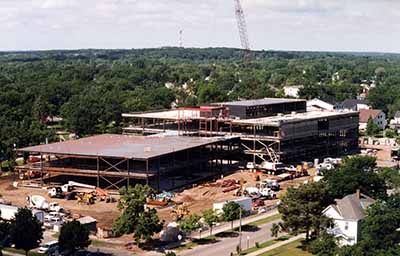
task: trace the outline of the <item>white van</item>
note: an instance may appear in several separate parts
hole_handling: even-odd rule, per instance
[[[38,252],[44,254],[48,253],[50,251],[55,251],[58,247],[58,241],[52,241],[48,242],[44,244],[43,244],[39,247]]]

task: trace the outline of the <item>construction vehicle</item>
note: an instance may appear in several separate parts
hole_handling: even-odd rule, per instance
[[[257,198],[264,197],[262,198],[272,199],[276,198],[276,193],[269,188],[265,187],[266,188],[248,187],[244,190],[243,194],[246,196],[250,196],[252,198]]]
[[[264,180],[259,182],[258,185],[261,188],[269,188],[274,191],[279,191],[280,189],[280,185],[277,180],[267,179]]]
[[[174,215],[174,219],[177,221],[181,220],[181,219],[190,214],[190,212],[187,206],[183,203],[178,205],[173,208],[172,212]]]
[[[53,187],[51,188],[50,188],[48,192],[48,196],[51,198],[64,198],[65,196],[63,192],[61,187]]]
[[[34,196],[29,196],[26,198],[28,203],[31,208],[42,210],[48,210],[49,206],[49,204],[46,199],[42,196],[38,195],[32,195]]]
[[[95,203],[96,196],[94,192],[79,192],[81,193],[77,193],[77,197],[78,203],[89,205],[90,205]]]
[[[109,195],[108,192],[102,189],[97,187],[95,191],[96,191],[96,199],[102,201],[106,201],[104,202],[109,203],[114,202],[114,198]]]
[[[33,179],[40,178],[42,174],[40,171],[36,171],[28,170],[30,171],[20,172],[19,177],[20,181],[21,180]]]
[[[77,188],[81,188],[95,190],[96,188],[95,186],[89,185],[82,183],[75,182],[73,181],[69,181],[68,183],[63,185],[62,187],[62,191],[65,192],[70,192]]]

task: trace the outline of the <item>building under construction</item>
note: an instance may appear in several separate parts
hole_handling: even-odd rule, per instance
[[[230,136],[238,136],[241,141],[242,152],[252,157],[252,161],[293,162],[309,160],[326,156],[340,155],[358,148],[358,112],[320,111],[306,112],[306,101],[297,99],[283,99],[267,98],[265,99],[218,103],[205,106],[186,108],[180,108],[172,110],[156,112],[122,114],[127,125],[124,129],[124,133],[156,134],[161,133],[168,133],[183,136],[217,137]]]
[[[22,171],[33,171],[48,175],[91,177],[97,181],[97,186],[108,188],[117,188],[122,185],[134,183],[146,183],[158,190],[170,189],[183,186],[213,176],[219,176],[242,160],[256,162],[289,163],[342,154],[358,147],[358,112],[336,112],[306,111],[306,104],[305,100],[281,99],[263,99],[246,101],[219,103],[209,105],[156,112],[123,114],[125,124],[124,135],[100,135],[69,141],[23,148],[17,151],[38,156],[41,161],[17,168]]]
[[[149,184],[158,191],[180,187],[205,178],[222,174],[225,168],[233,164],[231,156],[238,153],[240,148],[238,137],[211,138],[176,136],[137,136],[104,134],[75,140],[35,146],[20,149],[17,151],[39,156],[40,161],[17,168],[21,171],[33,171],[47,174],[46,178],[52,175],[63,176],[91,177],[97,179],[97,187],[101,187],[118,189],[122,185],[134,183],[140,183]]]

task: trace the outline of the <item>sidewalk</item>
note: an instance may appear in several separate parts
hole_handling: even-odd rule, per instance
[[[305,238],[305,234],[301,234],[287,240],[279,242],[267,247],[263,248],[252,253],[245,255],[248,256],[257,256],[269,251],[277,248],[295,241],[302,238]]]
[[[274,210],[252,216],[246,217],[247,218],[242,218],[242,226],[250,223],[256,221],[275,215],[279,214],[278,210],[274,208]],[[231,230],[231,224],[232,223],[228,222],[218,226],[214,226],[213,229],[212,235],[216,235],[216,234]],[[199,233],[200,232],[192,233],[191,237],[194,239],[198,239],[203,238],[209,236],[209,230],[208,230],[201,232],[201,237]],[[237,220],[233,222],[233,227],[234,229],[239,227],[241,221]]]

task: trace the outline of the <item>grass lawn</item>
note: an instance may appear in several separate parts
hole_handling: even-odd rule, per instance
[[[196,246],[198,245],[205,244],[209,244],[218,242],[217,237],[215,236],[210,236],[205,238],[199,239],[194,239],[194,240],[187,243],[183,244],[178,247],[174,248],[174,250],[179,251],[181,251],[187,249],[191,249]]]
[[[247,224],[242,226],[242,230],[246,230],[257,229],[258,226],[271,222],[277,220],[281,218],[281,214],[277,214],[252,222],[251,222]],[[235,232],[238,232],[239,230],[238,226],[237,228],[234,229]]]
[[[278,214],[274,215],[261,219],[257,221],[252,222],[247,224],[248,225],[258,226],[261,225],[277,220],[281,218],[281,214]]]
[[[90,244],[91,246],[106,247],[116,247],[116,244],[101,240],[91,239],[91,244]]]
[[[246,255],[250,253],[254,252],[261,249],[272,245],[278,242],[287,240],[288,239],[292,236],[289,235],[285,235],[276,239],[268,241],[261,243],[260,242],[258,247],[252,247],[248,249],[242,251],[240,255]]]
[[[3,248],[2,250],[6,252],[8,252],[18,254],[25,255],[25,252],[26,251],[13,248]],[[28,256],[43,256],[46,254],[42,254],[37,252],[30,251],[29,253],[28,251]]]
[[[302,250],[302,245],[301,243],[302,239],[300,239],[295,241],[277,248],[275,249],[260,255],[261,256],[312,256],[312,254]]]

